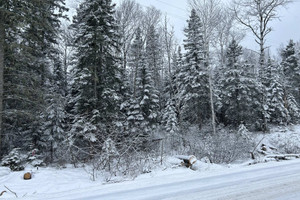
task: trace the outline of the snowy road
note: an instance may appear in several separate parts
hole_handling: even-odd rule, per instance
[[[300,199],[300,160],[295,160],[277,163],[276,162],[230,169],[220,170],[213,172],[196,172],[185,169],[171,170],[154,175],[146,175],[134,181],[129,181],[120,183],[103,185],[98,184],[86,186],[86,185],[76,189],[72,189],[65,185],[60,185],[60,187],[65,187],[65,191],[55,192],[51,191],[39,192],[27,196],[25,199],[35,200],[40,199],[47,200],[51,199],[60,200],[149,200],[174,200],[178,199],[201,200],[270,200],[296,200]]]

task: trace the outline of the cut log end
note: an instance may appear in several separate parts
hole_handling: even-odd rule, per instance
[[[29,172],[28,172],[24,174],[24,180],[30,180],[32,177],[31,173]]]
[[[187,167],[187,168],[191,168],[193,165],[197,160],[195,156],[193,155],[189,156],[176,156],[176,158],[181,159],[179,160],[183,160],[182,161],[181,165]]]

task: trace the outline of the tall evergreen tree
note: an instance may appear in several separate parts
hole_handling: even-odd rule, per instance
[[[269,120],[271,123],[288,122],[290,117],[287,108],[285,107],[284,94],[284,90],[282,78],[283,78],[282,69],[281,71],[280,66],[274,64],[271,60],[272,59],[268,59],[266,72],[265,75],[265,79],[263,83],[264,84],[266,88],[267,104],[267,111],[269,115]]]
[[[204,120],[209,118],[210,114],[209,93],[209,82],[208,72],[205,66],[204,59],[205,50],[204,47],[203,34],[201,29],[202,25],[201,26],[200,20],[196,13],[194,9],[191,12],[190,20],[189,18],[188,23],[188,27],[184,30],[186,37],[184,41],[184,46],[186,51],[185,56],[185,64],[180,74],[183,79],[181,82],[182,94],[180,98],[184,100],[185,104],[183,108],[183,114],[182,118],[187,120],[192,123],[199,125],[200,128]]]
[[[138,87],[138,94],[137,94],[143,115],[146,120],[149,124],[149,126],[154,128],[158,123],[159,115],[159,100],[158,91],[155,89],[154,84],[153,73],[150,66],[145,63],[145,56],[143,56],[140,64],[138,70],[138,81],[137,79]]]
[[[142,39],[141,34],[140,28],[137,28],[136,35],[131,48],[131,59],[130,63],[134,71],[133,86],[133,91],[132,98],[129,102],[128,123],[129,121],[129,132],[131,133],[131,137],[138,138],[135,142],[141,143],[139,144],[146,142],[151,133],[158,123],[159,111],[159,102],[158,91],[154,88],[153,70],[152,66],[148,62],[145,54],[145,50]]]
[[[115,130],[113,127],[118,118],[120,103],[121,98],[119,94],[121,73],[118,66],[118,60],[116,56],[119,48],[116,22],[113,15],[115,11],[111,0],[85,0],[80,4],[72,26],[76,31],[75,42],[77,49],[77,64],[74,70],[74,85],[73,83],[75,103],[73,113],[75,115],[73,124],[82,131],[82,136],[86,132],[84,127],[80,127],[77,125],[85,125],[81,121],[89,121],[93,127],[91,131],[92,137],[84,136],[87,140],[88,146],[90,141],[104,141],[107,136]],[[76,133],[75,127],[72,127],[73,133]]]
[[[162,68],[162,56],[163,54],[161,48],[162,50],[161,44],[160,46],[159,36],[157,33],[155,28],[152,24],[149,28],[149,33],[147,34],[146,41],[146,50],[147,62],[153,73],[154,84],[155,88],[161,90],[162,88],[162,78],[161,73],[163,69]]]
[[[281,53],[282,57],[282,63],[281,63],[283,70],[285,78],[285,82],[284,82],[286,90],[288,90],[286,92],[294,96],[299,105],[300,101],[300,72],[299,59],[296,54],[295,48],[295,44],[291,39],[286,47]]]
[[[133,95],[134,99],[136,97],[137,89],[137,81],[138,71],[138,67],[142,59],[144,46],[143,48],[143,42],[141,33],[141,29],[138,27],[136,31],[135,37],[133,43],[131,47],[131,57],[130,64],[132,67],[132,80],[133,86],[132,85]]]
[[[227,51],[226,55],[227,59],[226,66],[221,73],[224,73],[220,81],[221,101],[221,115],[223,119],[226,124],[231,124],[237,127],[242,123],[246,123],[253,122],[259,117],[259,104],[257,99],[260,93],[259,92],[258,85],[251,70],[251,65],[241,62],[240,57],[242,54],[242,47],[237,44],[234,39],[230,44]]]
[[[139,75],[140,75],[139,71],[141,67],[146,65],[145,61],[144,52],[143,41],[141,35],[141,29],[138,27],[136,31],[135,37],[133,43],[131,47],[131,56],[130,65],[132,66],[133,72],[132,71],[133,77],[133,88],[131,97],[129,100],[127,115],[128,127],[129,135],[132,139],[138,143],[140,143],[140,139],[134,139],[137,138],[141,135],[145,135],[144,133],[148,124],[142,112],[140,102],[141,95],[140,92],[140,79]]]
[[[34,0],[29,2],[21,1],[0,1],[5,4],[0,5],[1,11],[4,10],[5,21],[9,19],[10,23],[6,23],[4,39],[5,37],[5,53],[4,60],[5,64],[4,71],[4,88],[5,106],[3,111],[4,117],[5,140],[7,149],[18,146],[29,149],[30,144],[38,147],[39,131],[41,127],[42,121],[40,116],[45,107],[44,96],[44,84],[49,73],[50,63],[58,54],[56,46],[58,38],[58,32],[60,24],[60,18],[63,17],[63,12],[65,9],[63,0],[41,1]]]
[[[55,154],[60,147],[60,154],[66,149],[62,148],[63,146],[63,141],[66,137],[65,133],[66,127],[66,121],[65,123],[66,117],[65,106],[66,104],[64,83],[64,73],[62,67],[62,63],[58,60],[54,65],[53,75],[50,80],[47,90],[46,99],[47,107],[44,113],[45,120],[43,129],[45,144],[45,151],[50,152],[49,156],[51,163],[55,158],[59,158],[60,155]]]

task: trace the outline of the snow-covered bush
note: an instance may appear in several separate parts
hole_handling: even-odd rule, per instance
[[[24,169],[24,162],[26,159],[26,155],[20,153],[20,149],[18,148],[14,148],[8,155],[4,157],[1,163],[2,166],[6,166],[10,168],[13,171],[20,171]]]
[[[109,169],[108,170],[108,171],[113,172],[112,171],[114,167],[116,157],[119,155],[118,151],[115,145],[115,142],[110,138],[109,138],[104,141],[104,142],[102,150],[103,150],[104,160],[105,164],[104,167]]]
[[[238,159],[245,159],[249,155],[250,149],[249,143],[248,143],[237,135],[238,134],[225,132],[220,131],[216,136],[212,136],[208,139],[210,144],[207,147],[206,152],[207,150],[207,155],[213,163],[229,163],[234,161]]]
[[[21,149],[19,148],[15,148],[11,150],[9,154],[4,157],[1,163],[2,167],[3,166],[11,167],[9,168],[13,171],[19,171],[23,170],[25,165],[28,164],[29,164],[35,167],[44,166],[45,164],[42,158],[43,156],[44,155],[39,155],[39,153],[38,149],[34,149],[28,152],[21,151]]]
[[[299,133],[295,133],[288,132],[286,133],[279,133],[270,138],[269,141],[272,145],[276,147],[280,153],[286,153],[291,154],[296,153],[300,153],[300,135]]]
[[[215,136],[212,134],[211,127],[204,127],[200,130],[196,127],[186,129],[185,133],[185,137],[182,146],[183,144],[184,151],[180,152],[180,154],[193,155],[200,158],[203,157],[208,157],[212,163],[229,163],[239,159],[248,159],[250,154],[251,149],[253,145],[252,138],[249,131],[242,125],[237,131],[231,130],[224,127],[219,127]]]
[[[42,155],[38,154],[41,152],[39,150],[35,148],[36,149],[34,149],[29,152],[28,151],[27,158],[27,162],[33,166],[36,167],[44,166],[45,164],[43,158],[42,160]]]

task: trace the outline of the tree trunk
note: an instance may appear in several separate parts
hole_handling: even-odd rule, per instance
[[[136,84],[137,78],[138,64],[137,65],[138,60],[136,58],[135,60],[136,62],[134,67],[134,71],[133,86],[133,94],[134,100],[136,97]]]
[[[206,69],[208,74],[209,88],[209,96],[210,100],[211,114],[212,115],[211,118],[212,122],[213,134],[214,136],[216,133],[216,128],[215,119],[214,104],[213,97],[212,74],[212,70],[210,66],[209,57],[210,57],[209,52],[209,44],[208,42],[204,43],[206,44],[205,60]]]
[[[94,89],[93,87],[94,93],[94,97],[96,101],[97,99],[97,67],[94,62]]]
[[[214,106],[213,95],[212,80],[212,76],[211,78],[212,74],[210,69],[209,72],[210,70],[209,75],[209,83],[210,97],[211,111],[212,119],[213,135],[217,134],[216,133],[215,117]]]
[[[3,146],[2,142],[3,134],[3,101],[4,79],[3,71],[4,73],[4,50],[5,36],[4,17],[4,12],[0,13],[0,159],[2,155],[1,155],[3,151],[2,150]]]

